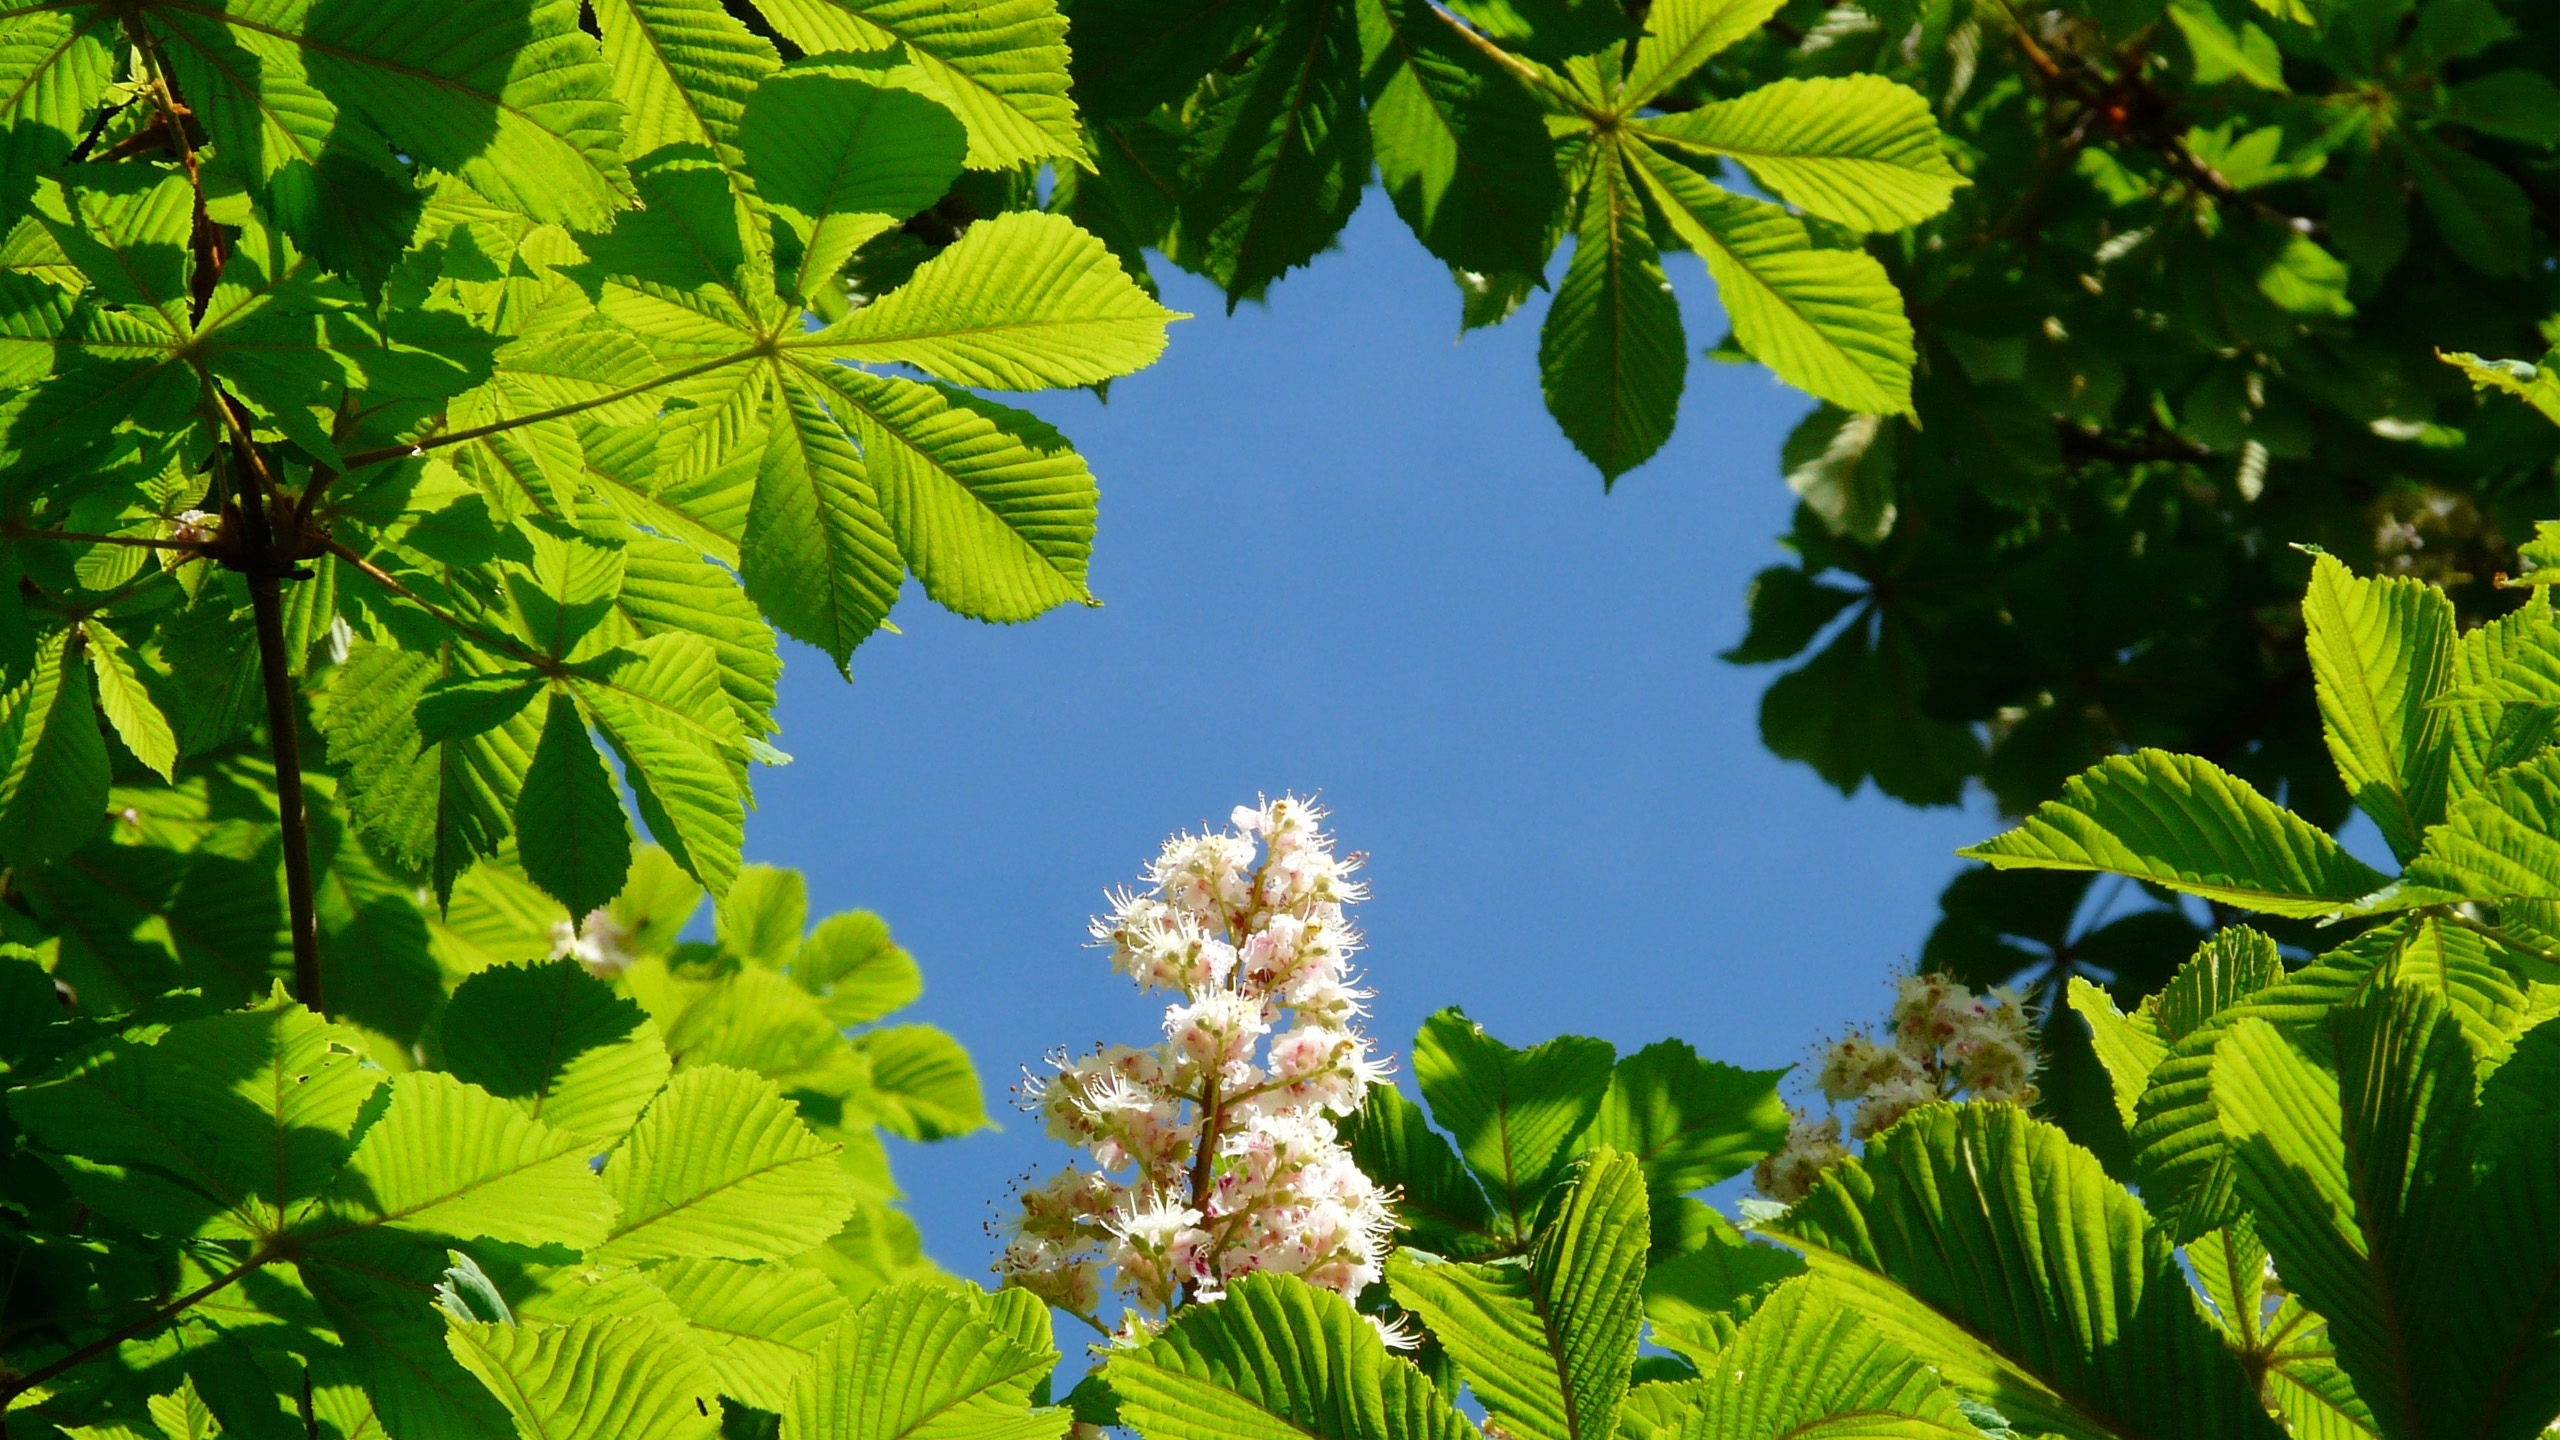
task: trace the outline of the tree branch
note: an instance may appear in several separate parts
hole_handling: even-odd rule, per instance
[[[135,536],[98,534],[60,530],[37,529],[12,524],[0,530],[9,541],[39,540],[81,544],[93,544],[185,552],[194,555],[212,555],[219,547],[215,542],[200,540],[158,539]]]
[[[492,649],[506,653],[549,674],[556,666],[550,658],[533,652],[507,638],[489,633],[456,616],[416,592],[347,545],[331,537],[323,540],[327,551],[394,595],[416,606],[447,627]]]
[[[270,1262],[275,1256],[261,1250],[226,1273],[164,1307],[129,1324],[33,1372],[0,1385],[0,1414],[15,1397],[91,1360],[177,1316]]]

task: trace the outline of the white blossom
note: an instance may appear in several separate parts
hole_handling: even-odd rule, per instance
[[[1391,1204],[1336,1138],[1333,1117],[1351,1115],[1388,1069],[1356,1026],[1368,997],[1348,968],[1360,941],[1343,908],[1366,898],[1355,856],[1336,856],[1319,808],[1293,796],[1235,808],[1229,831],[1174,835],[1145,870],[1145,888],[1111,893],[1109,914],[1091,921],[1091,939],[1142,991],[1170,990],[1180,997],[1163,1012],[1163,1043],[1145,1050],[1112,1044],[1075,1059],[1059,1053],[1020,1092],[1053,1136],[1083,1149],[1099,1169],[1071,1169],[1023,1192],[998,1269],[1007,1282],[1091,1318],[1106,1287],[1126,1300],[1128,1334],[1148,1334],[1178,1304],[1214,1302],[1239,1275],[1288,1272],[1352,1298],[1378,1279],[1395,1226]],[[1411,1337],[1382,1331],[1393,1345]]]

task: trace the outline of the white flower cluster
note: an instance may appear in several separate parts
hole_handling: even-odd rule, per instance
[[[1946,976],[1922,973],[1900,977],[1887,1035],[1882,1040],[1855,1029],[1830,1045],[1822,1055],[1817,1082],[1826,1105],[1854,1104],[1847,1135],[1862,1141],[1887,1128],[1912,1110],[1937,1100],[1963,1097],[1984,1102],[2030,1104],[2038,1097],[2034,1079],[2039,1061],[2031,1033],[2033,1018],[2016,992],[2001,986],[1978,995]],[[1758,1189],[1773,1200],[1790,1204],[1807,1194],[1822,1171],[1846,1155],[1840,1121],[1835,1114],[1810,1115],[1798,1110],[1783,1149],[1761,1160],[1753,1176]]]
[[[582,925],[566,919],[554,922],[550,934],[552,959],[573,958],[591,974],[610,980],[625,972],[637,957],[627,946],[633,937],[606,907],[590,911]]]
[[[1260,1271],[1294,1274],[1352,1299],[1377,1278],[1394,1222],[1388,1201],[1337,1140],[1331,1117],[1351,1114],[1384,1069],[1355,1025],[1369,992],[1353,988],[1347,962],[1359,942],[1343,911],[1366,894],[1350,877],[1358,857],[1336,857],[1315,805],[1290,797],[1233,811],[1232,831],[1172,837],[1146,873],[1146,890],[1113,894],[1113,913],[1092,923],[1094,941],[1143,990],[1172,990],[1181,998],[1164,1012],[1164,1042],[1146,1050],[1107,1045],[1080,1059],[1052,1056],[1049,1075],[1025,1080],[1023,1100],[1055,1136],[1087,1150],[1099,1169],[1070,1168],[1024,1193],[997,1271],[1011,1284],[1093,1319],[1108,1270],[1140,1329],[1185,1300],[1215,1300],[1235,1277]]]

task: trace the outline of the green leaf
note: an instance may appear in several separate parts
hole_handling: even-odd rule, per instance
[[[352,104],[420,161],[457,174],[487,200],[510,211],[580,229],[603,229],[629,193],[620,152],[622,111],[611,94],[612,72],[595,41],[580,31],[575,0],[460,0],[428,7],[379,7],[356,0],[322,0],[305,21],[302,49],[317,89],[343,104]]]
[[[2402,149],[2427,212],[2448,246],[2471,267],[2487,275],[2510,275],[2524,269],[2532,205],[2521,187],[2488,162],[2430,136],[2416,136]]]
[[[929,1025],[902,1025],[870,1031],[854,1040],[855,1047],[871,1059],[872,1100],[883,1128],[906,1139],[920,1141],[953,1138],[993,1126],[985,1111],[979,1078],[966,1050],[947,1033]]]
[[[89,112],[98,103],[111,76],[114,60],[111,12],[101,7],[84,11],[17,12],[0,35],[0,201],[18,210],[35,175],[53,170],[85,134]]]
[[[686,1069],[657,1097],[604,1167],[603,1182],[621,1206],[621,1216],[599,1253],[609,1259],[683,1258],[784,1259],[821,1244],[841,1227],[853,1208],[850,1185],[837,1161],[838,1148],[813,1136],[769,1080],[742,1071],[708,1065]]]
[[[741,568],[748,594],[779,630],[824,649],[849,676],[849,654],[886,621],[904,577],[903,565],[864,458],[828,406],[826,393],[801,370],[779,366],[767,413],[766,441],[740,546]]]
[[[2443,1312],[2452,1322],[2449,1345],[2436,1350],[2421,1380],[2431,1394],[2461,1397],[2444,1408],[2449,1425],[2476,1434],[2531,1435],[2542,1414],[2560,1407],[2560,1329],[2552,1324],[2552,1297],[2560,1294],[2560,1233],[2544,1219],[2560,1208],[2560,1075],[2560,1025],[2545,1021],[2526,1034],[2482,1089],[2474,1152],[2478,1169],[2461,1216],[2455,1269],[2446,1276],[2447,1297],[2472,1308]]]
[[[1605,1104],[1615,1052],[1605,1041],[1565,1035],[1523,1051],[1506,1046],[1452,1007],[1430,1016],[1415,1039],[1413,1071],[1435,1120],[1455,1137],[1461,1154],[1486,1187],[1504,1227],[1515,1241],[1528,1239],[1546,1192],[1564,1176],[1576,1153],[1576,1144]]]
[[[1982,1433],[1932,1367],[1890,1338],[1887,1326],[1872,1321],[1808,1281],[1781,1285],[1740,1327],[1733,1340],[1715,1355],[1711,1377],[1695,1384],[1696,1405],[1679,1434],[1687,1440],[1747,1440],[1751,1437],[1892,1437],[1896,1440],[1973,1440]]]
[[[1643,123],[1641,133],[1683,149],[1740,160],[1762,186],[1809,213],[1859,230],[1887,231],[1905,228],[1944,210],[1963,180],[1946,160],[1928,102],[1915,90],[1872,74],[1846,77],[1780,80],[1732,100],[1715,101],[1678,115]]]
[[[649,1271],[649,1280],[668,1296],[706,1356],[721,1392],[759,1409],[779,1413],[789,1411],[796,1377],[810,1365],[829,1329],[849,1308],[833,1282],[820,1271],[781,1264],[745,1264],[729,1260],[701,1259],[674,1261]]]
[[[591,712],[598,728],[620,756],[652,835],[715,895],[722,893],[735,873],[743,840],[744,739],[736,715],[720,689],[716,651],[698,636],[667,632],[606,656],[572,682]]]
[[[1539,357],[1541,386],[1548,410],[1577,449],[1611,481],[1653,455],[1671,434],[1685,378],[1686,350],[1678,310],[1618,144],[1592,141],[1594,148],[1581,198],[1575,249],[1541,330]]]
[[[1632,1156],[1642,1165],[1648,1192],[1658,1197],[1682,1194],[1710,1186],[1743,1170],[1784,1143],[1789,1124],[1789,1114],[1776,1089],[1786,1070],[1750,1071],[1700,1058],[1686,1042],[1666,1039],[1617,1061],[1604,1102],[1582,1140],[1586,1146],[1615,1148]]]
[[[801,941],[787,968],[792,980],[819,1000],[828,1017],[841,1025],[867,1024],[915,1002],[923,991],[921,971],[909,954],[892,941],[886,923],[869,911],[855,911],[832,916],[820,922]]]
[[[1112,1351],[1100,1373],[1118,1403],[1119,1420],[1149,1440],[1474,1440],[1476,1432],[1419,1370],[1387,1352],[1373,1327],[1338,1296],[1286,1275],[1249,1275],[1238,1280],[1220,1302],[1181,1309],[1164,1333],[1140,1348]]]
[[[1991,1404],[2023,1431],[2075,1437],[2279,1435],[2249,1383],[2197,1309],[2166,1235],[2151,1225],[2140,1202],[2106,1177],[2097,1159],[2013,1105],[1970,1103],[1924,1107],[1867,1142],[1863,1156],[1839,1164],[1768,1233],[1803,1250],[1816,1280],[1964,1391]]]
[[[1690,168],[1642,143],[1629,142],[1635,169],[1676,235],[1703,258],[1742,347],[1788,383],[1851,411],[1875,414],[1912,414],[1910,387],[1914,354],[1912,332],[1900,298],[1879,262],[1862,251],[1815,248],[1802,222],[1778,206],[1725,192]]]
[[[855,311],[802,348],[816,356],[870,363],[904,362],[954,384],[1013,390],[1091,385],[1147,367],[1163,352],[1166,322],[1178,318],[1129,280],[1102,242],[1064,217],[1026,210],[978,221],[892,293]]]
[[[2424,832],[2442,818],[2449,753],[2441,710],[2433,706],[2451,678],[2455,625],[2452,605],[2439,588],[2405,576],[2359,579],[2334,557],[2318,554],[2303,605],[2306,637],[2328,749],[2349,792],[2404,862],[2418,851]]]
[[[383,1075],[360,1064],[357,1037],[284,1000],[183,1022],[146,1044],[119,1040],[88,1056],[53,1079],[10,1092],[9,1111],[36,1146],[77,1160],[70,1179],[93,1207],[150,1233],[188,1234],[221,1214],[220,1230],[239,1235],[272,1235],[326,1188],[350,1154],[350,1132]],[[80,1185],[81,1174],[95,1175],[100,1185]]]
[[[631,863],[631,836],[619,795],[570,694],[554,690],[542,734],[526,772],[515,810],[520,861],[527,877],[563,903],[573,915],[582,916],[602,906],[623,888]]]
[[[98,829],[106,812],[110,768],[86,667],[69,648],[72,631],[46,636],[38,645],[34,666],[12,691],[0,696],[0,855],[19,868],[70,853]]]
[[[327,743],[330,763],[343,778],[348,812],[358,831],[401,867],[428,871],[440,899],[450,897],[455,880],[478,859],[496,853],[512,828],[512,805],[539,740],[540,724],[528,706],[487,729],[438,743],[420,735],[425,695],[437,682],[460,683],[490,676],[499,663],[453,641],[436,654],[418,654],[383,644],[359,644],[314,698],[315,720]]]
[[[2193,60],[2193,76],[2198,85],[2213,85],[2236,77],[2260,89],[2280,94],[2289,91],[2282,72],[2282,57],[2275,42],[2257,25],[2243,20],[2235,30],[2208,4],[2188,0],[2170,5],[2166,13],[2186,40]]]
[[[1479,29],[1509,47],[1551,62],[1583,54],[1633,38],[1638,31],[1626,13],[1610,0],[1460,0],[1453,8]]]
[[[1235,54],[1275,8],[1275,0],[1212,0],[1204,5],[1186,0],[1122,0],[1113,4],[1080,7],[1073,17],[1072,64],[1076,101],[1090,118],[1137,117],[1181,100],[1216,66]]]
[[[1030,415],[950,390],[828,365],[802,368],[829,388],[828,401],[858,441],[900,554],[934,600],[964,615],[1003,623],[1029,619],[1061,603],[1091,600],[1085,584],[1097,498],[1090,471],[1054,431]]]
[[[459,1239],[483,1238],[514,1244],[589,1247],[604,1241],[613,1223],[614,1201],[589,1168],[590,1142],[575,1134],[541,1124],[500,1098],[448,1075],[416,1071],[390,1080],[390,1106],[367,1131],[332,1190],[337,1215],[362,1225],[386,1225]],[[317,1223],[323,1235],[339,1227],[326,1217]]]
[[[2143,750],[2109,758],[2069,782],[2062,797],[2039,807],[2019,828],[1958,853],[2000,868],[2022,867],[2113,872],[2269,914],[2313,917],[2331,914],[2382,887],[2388,879],[2351,856],[2324,832],[2268,802],[2244,782],[2199,757]]]
[[[1401,216],[1428,251],[1458,269],[1488,274],[1543,271],[1553,240],[1552,227],[1564,198],[1540,107],[1527,89],[1473,46],[1459,39],[1425,0],[1363,0],[1358,11],[1369,127],[1382,184]]]
[[[2068,983],[2067,1004],[2089,1025],[2094,1052],[2109,1076],[2111,1091],[2121,1121],[2129,1134],[2135,1125],[2137,1105],[2152,1072],[2167,1055],[2167,1043],[2147,1013],[2123,1014],[2105,990],[2074,974]]]
[[[2546,751],[2536,759],[2497,772],[2481,788],[2458,803],[2443,823],[2427,834],[2424,848],[2409,864],[2402,883],[2409,899],[2432,897],[2500,904],[2526,904],[2560,900],[2560,838],[2555,838],[2555,826],[2560,824],[2560,751]]]
[[[2279,1259],[2286,1285],[2327,1318],[2340,1363],[2390,1436],[2419,1434],[2404,1364],[2414,1320],[2408,1267],[2421,1246],[2403,1231],[2409,1182],[2435,1169],[2414,1147],[2439,1148],[2443,1137],[2404,1132],[2379,1155],[2360,1153],[2352,1175],[2341,1119],[2340,1078],[2301,1054],[2267,1021],[2245,1016],[2233,1024],[2215,1055],[2215,1099],[2236,1158],[2239,1192],[2250,1204],[2255,1224]],[[2414,1050],[2434,1068],[2467,1060],[2450,1024],[2442,1026],[2431,1045],[2425,1032],[2443,1018],[2442,1007],[2422,994],[2378,990],[2395,1028],[2416,1030]],[[2422,1121],[2440,1078],[2403,1072],[2373,1076],[2383,1093],[2359,1095],[2362,1102],[2420,1102],[2417,1112],[2389,1118]],[[2375,1020],[2369,1003],[2352,1010],[2369,1032]],[[2379,1181],[2371,1209],[2359,1204],[2360,1192]],[[2370,1122],[2382,1117],[2365,1112],[2362,1139],[2371,1142]],[[2405,1092],[2412,1079],[2425,1085],[2421,1096]],[[2396,1157],[2401,1165],[2377,1174]]]
[[[2497,389],[2521,398],[2555,424],[2560,424],[2560,370],[2540,367],[2526,361],[2486,359],[2468,352],[2438,352],[2439,357],[2462,372],[2478,390]]]
[[[969,134],[950,109],[901,82],[914,72],[804,57],[763,81],[745,106],[744,133],[760,196],[792,232],[799,256],[787,288],[806,302],[831,283],[857,247],[906,218],[931,208],[960,176]]]
[[[1188,260],[1223,288],[1231,309],[1325,249],[1358,206],[1370,166],[1369,126],[1362,112],[1360,35],[1354,0],[1306,0],[1285,6],[1238,67],[1216,72],[1189,108],[1181,223]]]
[[[868,1298],[819,1342],[817,1365],[801,1373],[782,1430],[792,1440],[1058,1440],[1073,1419],[1064,1407],[1033,1406],[1032,1395],[1056,1365],[1057,1354],[1047,1343],[1030,1344],[1010,1326],[1007,1302],[946,1283],[909,1283],[889,1287]]]
[[[1604,1148],[1594,1152],[1524,1267],[1516,1262],[1474,1265],[1421,1258],[1417,1252],[1400,1252],[1391,1260],[1390,1281],[1398,1303],[1417,1314],[1451,1357],[1491,1419],[1521,1440],[1578,1440],[1615,1435],[1642,1324],[1647,1224],[1643,1177],[1632,1157]]]
[[[713,0],[596,0],[593,9],[613,79],[613,92],[623,111],[622,155],[635,160],[668,145],[694,145],[713,153],[739,197],[754,197],[759,186],[750,178],[741,143],[742,119],[759,81],[781,66],[774,47]]]
[[[437,1022],[435,1048],[443,1069],[510,1102],[529,1117],[559,1131],[599,1138],[622,1136],[665,1082],[671,1066],[655,1025],[630,1001],[568,959],[543,963],[496,966],[473,975],[457,987]]]
[[[1050,159],[1081,162],[1085,152],[1069,88],[1066,24],[1053,0],[759,0],[759,8],[777,31],[807,52],[870,52],[901,43],[935,86],[935,96],[959,116],[969,132],[968,165],[974,169],[1006,169]]]
[[[1432,1131],[1423,1110],[1390,1084],[1381,1082],[1370,1085],[1360,1110],[1342,1123],[1342,1135],[1361,1170],[1384,1187],[1392,1187],[1399,1195],[1394,1207],[1399,1245],[1463,1260],[1504,1248],[1505,1240],[1496,1233],[1493,1213],[1482,1191],[1449,1141]]]
[[[737,957],[773,968],[788,963],[801,940],[808,909],[806,882],[800,872],[753,864],[742,867],[736,880],[715,907],[715,935],[722,949]]]
[[[126,647],[113,631],[93,620],[83,622],[78,629],[95,679],[97,708],[133,755],[164,780],[170,780],[178,755],[177,741],[164,714],[146,688]]]
[[[453,1356],[503,1402],[523,1440],[580,1440],[611,1435],[631,1440],[711,1440],[722,1432],[711,1366],[662,1321],[643,1317],[588,1316],[563,1325],[487,1324],[448,1318],[447,1343]]]
[[[1780,7],[1780,0],[1659,0],[1644,13],[1645,38],[1636,48],[1635,58],[1616,100],[1621,113],[1630,114],[1694,72],[1702,63],[1739,40],[1759,30]]]
[[[1654,1343],[1677,1350],[1705,1368],[1711,1356],[1731,1344],[1736,1327],[1754,1311],[1770,1288],[1806,1272],[1805,1263],[1792,1249],[1748,1240],[1717,1219],[1704,1243],[1649,1265],[1644,1280],[1644,1309]]]

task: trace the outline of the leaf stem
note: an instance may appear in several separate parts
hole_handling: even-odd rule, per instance
[[[274,1256],[261,1249],[224,1274],[175,1301],[27,1375],[0,1384],[0,1413],[15,1397],[97,1357],[179,1315],[269,1263]]]
[[[1568,105],[1593,123],[1604,123],[1614,118],[1604,110],[1594,106],[1582,96],[1557,83],[1550,72],[1509,52],[1435,3],[1428,8],[1463,41],[1484,55],[1499,67],[1533,89]]]
[[[408,444],[377,448],[346,457],[345,472],[554,419],[563,418],[619,401],[763,354],[761,345],[684,368],[606,394],[467,429],[428,436]]]

